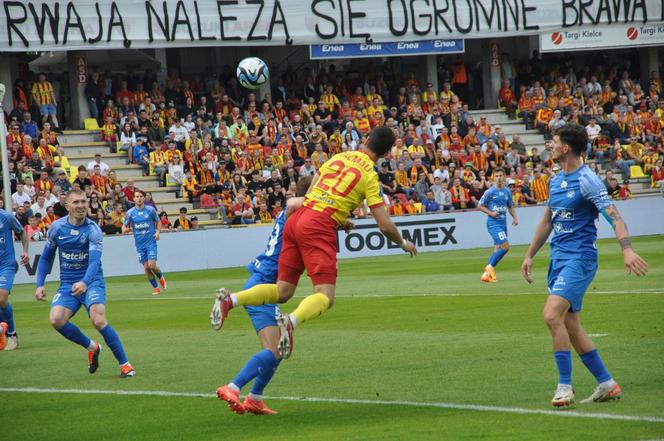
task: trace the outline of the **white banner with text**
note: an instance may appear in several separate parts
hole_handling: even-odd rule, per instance
[[[88,0],[48,1],[3,0],[0,10],[0,51],[85,50],[90,49],[186,47],[194,46],[297,45],[336,43],[362,43],[466,38],[478,38],[532,35],[564,29],[579,30],[595,26],[652,25],[664,23],[664,12],[661,0],[301,0],[163,0],[122,0],[94,2]]]

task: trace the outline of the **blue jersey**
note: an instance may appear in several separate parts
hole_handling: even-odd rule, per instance
[[[553,236],[551,240],[551,260],[575,259],[582,258],[597,259],[597,252],[595,242],[597,235],[597,221],[599,211],[613,204],[604,185],[598,176],[588,166],[584,165],[569,175],[561,171],[550,180],[549,188],[550,196],[548,204],[552,212],[552,218]]]
[[[140,249],[144,247],[155,243],[156,241],[154,237],[156,229],[155,225],[159,220],[158,214],[154,208],[150,206],[145,206],[141,209],[134,207],[128,210],[125,217],[124,226],[131,225],[135,241],[136,247]]]
[[[13,233],[20,235],[22,234],[24,230],[14,215],[4,210],[0,209],[0,267],[4,268],[10,266],[14,269],[15,261],[14,238]]]
[[[83,281],[89,286],[93,282],[103,281],[103,275],[101,261],[103,234],[101,230],[97,224],[86,218],[81,225],[75,226],[69,223],[69,215],[55,221],[48,231],[46,244],[39,262],[37,274],[37,286],[43,286],[46,275],[49,269],[56,250],[59,252],[60,270],[60,280],[62,284],[73,283]]]
[[[488,215],[487,223],[487,227],[490,228],[494,226],[506,226],[506,214],[509,208],[513,207],[512,195],[510,190],[504,187],[500,189],[492,185],[483,195],[480,200],[480,204],[489,210],[498,213],[498,217],[494,218]]]
[[[259,273],[267,277],[273,277],[276,282],[277,272],[278,274],[278,262],[279,256],[282,246],[282,236],[286,218],[285,211],[282,211],[277,218],[268,241],[265,251],[261,254],[251,263],[247,267],[251,273]]]

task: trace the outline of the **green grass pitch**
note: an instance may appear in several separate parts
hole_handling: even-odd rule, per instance
[[[422,254],[412,259],[404,255],[340,261],[337,304],[328,313],[296,330],[293,357],[282,364],[266,391],[268,404],[281,413],[272,417],[237,416],[212,395],[216,387],[229,381],[259,346],[244,310],[233,311],[222,332],[211,331],[208,317],[214,291],[219,285],[238,290],[248,275],[243,268],[168,274],[169,290],[155,299],[144,276],[108,278],[108,318],[121,337],[138,376],[122,380],[110,350],[103,351],[98,373],[88,375],[86,353],[51,329],[48,320],[49,304],[33,301],[34,286],[18,286],[11,295],[21,347],[13,352],[0,352],[0,438],[14,441],[69,440],[444,440],[650,440],[664,437],[664,236],[634,239],[635,249],[650,263],[650,275],[640,279],[626,274],[616,240],[599,241],[600,269],[585,298],[583,318],[609,369],[625,391],[621,402],[576,406],[573,412],[593,417],[567,416],[565,410],[548,414],[522,411],[553,411],[549,403],[557,380],[549,336],[540,314],[546,297],[547,249],[535,260],[535,284],[527,285],[518,272],[525,247],[514,247],[498,267],[499,284],[483,285],[479,279],[490,249]],[[173,391],[184,396],[112,395],[89,393],[7,391],[11,388],[102,391]],[[573,375],[577,401],[592,393],[594,380],[575,356]],[[100,338],[83,311],[74,320],[89,336]],[[462,404],[499,407],[489,412],[462,408]],[[297,296],[309,294],[309,280],[304,278]],[[454,407],[417,406],[413,403],[447,403]],[[303,399],[317,397],[341,399],[338,403]],[[615,420],[602,415],[637,417],[641,420]],[[50,300],[57,285],[47,285]],[[291,312],[296,299],[282,308]]]

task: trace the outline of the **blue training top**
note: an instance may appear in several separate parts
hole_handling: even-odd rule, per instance
[[[267,244],[265,251],[247,266],[248,270],[253,273],[259,273],[271,280],[276,281],[278,270],[278,262],[279,256],[282,246],[282,235],[286,220],[285,210],[278,215]]]
[[[608,196],[606,188],[598,176],[586,165],[582,165],[579,169],[569,174],[560,172],[550,180],[549,188],[550,196],[548,204],[552,212],[552,218],[553,236],[551,240],[551,259],[571,259],[586,258],[597,259],[597,250],[595,246],[595,242],[597,235],[597,221],[599,211],[613,204]]]
[[[62,283],[75,283],[81,281],[85,282],[88,286],[94,281],[103,280],[103,273],[101,263],[103,235],[101,230],[97,224],[86,218],[81,225],[75,226],[69,223],[69,215],[55,221],[48,232],[46,245],[40,258],[37,270],[37,287],[43,286],[57,249],[59,250],[60,266],[60,279]]]
[[[506,226],[506,214],[509,208],[513,207],[512,195],[510,190],[504,187],[500,189],[492,185],[483,195],[480,200],[480,204],[489,210],[498,213],[498,217],[494,218],[488,215],[487,222],[487,227],[490,228],[493,226]]]
[[[14,232],[20,236],[24,231],[22,227],[14,215],[4,210],[0,209],[0,267],[14,266],[16,262],[15,261],[14,238],[13,234]]]
[[[156,229],[155,223],[159,222],[159,218],[155,209],[150,206],[145,206],[139,210],[136,206],[130,209],[126,212],[124,226],[131,225],[135,241],[136,247],[139,248],[155,243],[156,241],[154,237]]]

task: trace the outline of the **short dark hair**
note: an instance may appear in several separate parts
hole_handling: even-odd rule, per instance
[[[394,144],[395,138],[393,131],[391,129],[384,126],[379,126],[373,130],[368,139],[368,148],[379,157],[382,157],[387,154]]]
[[[134,191],[134,195],[139,194],[143,195],[143,197],[145,197],[145,193],[144,191],[139,189],[135,189]]]
[[[299,197],[305,196],[311,184],[312,179],[313,180],[312,176],[306,176],[301,178],[297,181],[296,188],[296,196]]]
[[[504,168],[500,167],[497,167],[493,169],[493,174],[497,173],[501,173],[505,174],[505,172]]]
[[[583,126],[573,123],[567,123],[556,131],[555,131],[554,135],[559,137],[561,142],[568,145],[576,155],[581,155],[586,151],[588,140],[587,134]]]

